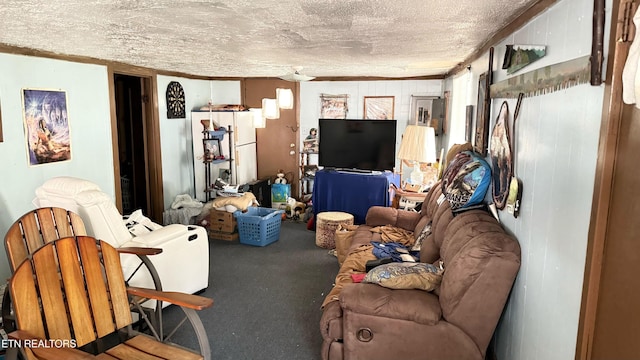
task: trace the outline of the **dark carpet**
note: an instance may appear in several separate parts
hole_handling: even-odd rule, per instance
[[[213,307],[199,312],[209,338],[212,351],[212,359],[291,360],[319,360],[322,340],[319,328],[321,314],[320,305],[331,288],[338,270],[337,258],[315,245],[315,232],[307,230],[305,224],[283,220],[279,240],[264,247],[257,247],[218,240],[210,240],[210,273],[209,288],[200,294],[214,299]],[[192,331],[182,327],[175,336],[176,343],[192,346],[196,341]],[[164,309],[165,325],[175,322],[180,311],[175,305]]]

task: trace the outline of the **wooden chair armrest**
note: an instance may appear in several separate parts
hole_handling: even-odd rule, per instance
[[[74,360],[95,359],[95,356],[77,349],[66,347],[56,347],[56,342],[42,339],[26,331],[21,330],[17,330],[8,334],[8,337],[13,340],[17,340],[21,347],[30,349],[35,354],[38,359],[49,360]],[[26,346],[31,344],[33,346]]]
[[[163,301],[176,305],[197,310],[201,310],[213,306],[213,299],[195,295],[177,292],[157,291],[157,290],[135,287],[128,287],[127,291],[130,295],[139,296],[144,298]]]
[[[137,247],[136,247],[122,247],[116,249],[118,253],[130,254],[141,255],[145,255],[147,256],[152,255],[156,255],[162,253],[163,250],[160,248]]]

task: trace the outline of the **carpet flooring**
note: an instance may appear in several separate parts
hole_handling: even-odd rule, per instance
[[[291,221],[282,221],[279,240],[264,247],[257,247],[218,240],[210,240],[210,275],[209,286],[201,295],[215,299],[213,307],[199,312],[208,336],[212,351],[212,359],[289,360],[319,360],[322,340],[319,328],[321,314],[320,305],[331,288],[338,270],[337,258],[315,245],[315,232],[307,230],[305,224]],[[196,340],[193,332],[183,326],[174,337],[177,343],[193,346]],[[164,310],[166,327],[175,322],[180,312],[179,308],[172,306]]]

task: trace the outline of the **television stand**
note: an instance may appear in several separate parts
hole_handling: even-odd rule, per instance
[[[374,171],[365,173],[341,171],[329,171],[325,170],[316,171],[313,188],[313,207],[314,215],[327,211],[339,211],[354,214],[354,224],[365,224],[366,213],[371,206],[391,206],[392,200],[389,191],[391,183],[399,188],[399,175],[391,172],[382,173]]]

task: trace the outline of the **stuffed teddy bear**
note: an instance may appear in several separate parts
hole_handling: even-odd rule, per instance
[[[285,177],[285,175],[284,170],[280,169],[276,175],[277,177],[274,182],[274,183],[279,184],[287,184],[287,180]]]

